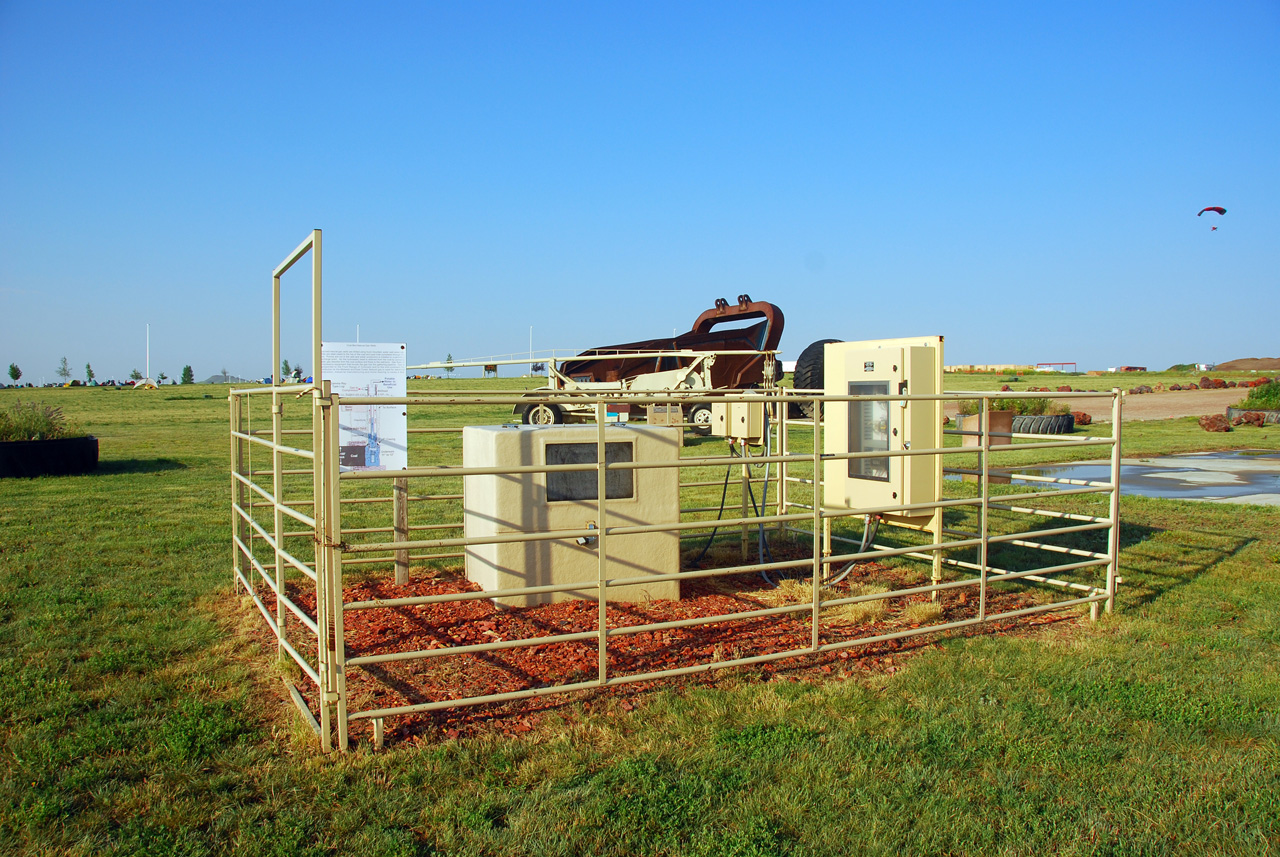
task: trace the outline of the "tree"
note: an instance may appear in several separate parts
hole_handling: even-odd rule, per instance
[[[18,366],[14,363],[11,363],[9,367],[9,376],[15,383],[22,377],[22,372]]]
[[[451,365],[447,365],[445,369],[446,373],[451,377],[454,371],[454,367]],[[452,364],[453,360],[452,354],[448,353],[446,359],[446,364]]]
[[[281,379],[288,377],[292,372],[292,370],[289,362],[286,358],[282,363],[281,370]]]
[[[130,379],[136,381],[142,380],[143,376],[141,372],[136,368],[135,368],[130,372],[129,377]]]
[[[194,383],[194,375],[192,367],[189,365],[184,366],[181,374],[180,383],[185,385]]]
[[[59,367],[56,371],[56,374],[66,383],[70,378],[72,373],[69,367],[67,358],[64,355],[61,359]]]
[[[86,363],[85,369],[86,377],[86,382],[93,382],[96,376],[90,364]]]

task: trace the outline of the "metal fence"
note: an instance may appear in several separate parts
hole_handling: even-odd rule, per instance
[[[463,467],[460,435],[465,425],[498,423],[531,400],[528,392],[459,391],[417,392],[405,398],[339,398],[321,381],[231,391],[230,400],[233,586],[256,605],[290,670],[289,694],[326,749],[348,749],[357,737],[382,747],[387,720],[407,722],[450,708],[508,705],[516,701],[846,652],[921,635],[946,633],[1048,612],[1112,610],[1117,583],[1121,403],[1120,392],[1021,394],[1108,401],[1112,417],[1105,433],[1054,437],[988,431],[988,412],[1010,393],[827,397],[818,391],[729,392],[716,400],[763,403],[774,418],[757,446],[689,434],[676,461],[609,461],[606,446],[608,398],[578,394],[574,402],[595,408],[595,463],[495,467]],[[974,400],[982,419],[977,431],[951,429],[935,448],[889,452],[946,464],[937,500],[910,505],[834,509],[821,500],[824,461],[886,456],[886,452],[823,453],[823,420],[793,418],[800,403],[813,414],[842,402]],[[540,480],[555,472],[595,472],[596,528],[528,528],[504,534],[466,537],[462,527],[463,479],[488,474],[525,475]],[[596,579],[482,591],[465,578],[465,551],[498,543],[561,543],[595,539]],[[338,414],[341,405],[403,405],[410,424],[410,467],[399,471],[344,471],[339,467]],[[609,474],[673,466],[679,475],[679,520],[658,524],[622,521],[610,514]],[[656,531],[678,534],[682,562],[675,573],[638,576],[610,569],[612,540]],[[698,590],[697,613],[672,613],[659,604],[629,605],[610,599],[610,589],[675,580],[684,593]],[[1083,480],[1027,471],[1089,446],[1110,466],[1107,480]],[[273,275],[275,358],[278,364],[280,274],[313,251],[313,330],[319,343],[319,232],[296,250]],[[573,592],[577,609],[542,605],[495,611],[492,599]],[[544,653],[553,673],[528,674],[508,660],[529,649]],[[714,652],[687,646],[687,657],[671,657],[695,633],[710,635]],[[691,404],[688,399],[659,395],[633,398],[631,404]],[[569,395],[556,392],[539,398],[563,405]],[[476,682],[481,673],[501,676],[491,687]]]

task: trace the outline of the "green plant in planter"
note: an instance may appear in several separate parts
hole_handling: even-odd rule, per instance
[[[1068,405],[1046,398],[1013,398],[1009,399],[990,399],[990,410],[1012,410],[1015,416],[1065,414],[1069,412]],[[960,401],[958,408],[958,415],[964,416],[978,414],[981,408],[981,402],[976,399]]]
[[[1280,381],[1274,381],[1268,384],[1251,388],[1246,398],[1236,407],[1246,410],[1280,410]]]
[[[33,402],[25,403],[19,401],[7,410],[0,410],[0,442],[40,440],[51,440],[84,436],[77,424],[67,419],[60,408]]]
[[[1032,416],[1065,414],[1070,412],[1069,407],[1064,403],[1054,401],[1048,398],[1018,398],[1014,399],[1001,400],[1001,406],[1006,409],[1013,410],[1016,416]]]

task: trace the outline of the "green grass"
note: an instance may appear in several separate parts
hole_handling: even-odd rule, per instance
[[[1280,853],[1280,509],[1124,497],[1120,610],[1097,624],[1071,621],[1030,636],[991,634],[943,640],[889,674],[838,670],[820,682],[761,679],[756,672],[726,674],[710,687],[673,686],[637,697],[634,709],[571,698],[555,717],[516,739],[493,735],[324,758],[282,694],[278,669],[245,632],[261,619],[231,594],[226,386],[138,392],[89,388],[43,391],[43,397],[101,440],[102,467],[87,476],[0,481],[0,853],[194,855],[217,854],[688,854],[692,855],[1003,854],[1131,855]],[[1192,419],[1125,425],[1126,457],[1244,445],[1280,449],[1280,431],[1205,434]],[[498,389],[499,381],[431,381],[457,389]],[[2,391],[0,405],[8,406],[20,391]],[[415,415],[422,427],[449,419]]]

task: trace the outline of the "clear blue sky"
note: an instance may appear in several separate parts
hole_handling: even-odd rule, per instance
[[[145,324],[151,323],[151,371],[264,375],[270,370],[269,272],[315,226],[325,230],[326,339],[407,342],[410,363],[526,351],[532,325],[535,348],[578,348],[681,331],[717,297],[747,293],[785,308],[789,359],[812,340],[944,334],[947,363],[1074,361],[1083,369],[1280,355],[1280,6],[1274,2],[1032,3],[447,3],[364,4],[53,2],[0,0],[0,366],[18,362],[26,380],[53,379],[59,358],[114,378],[144,364]],[[300,273],[287,278],[286,357],[308,360],[308,287]],[[1228,215],[1195,217],[1205,205],[1225,205]]]

